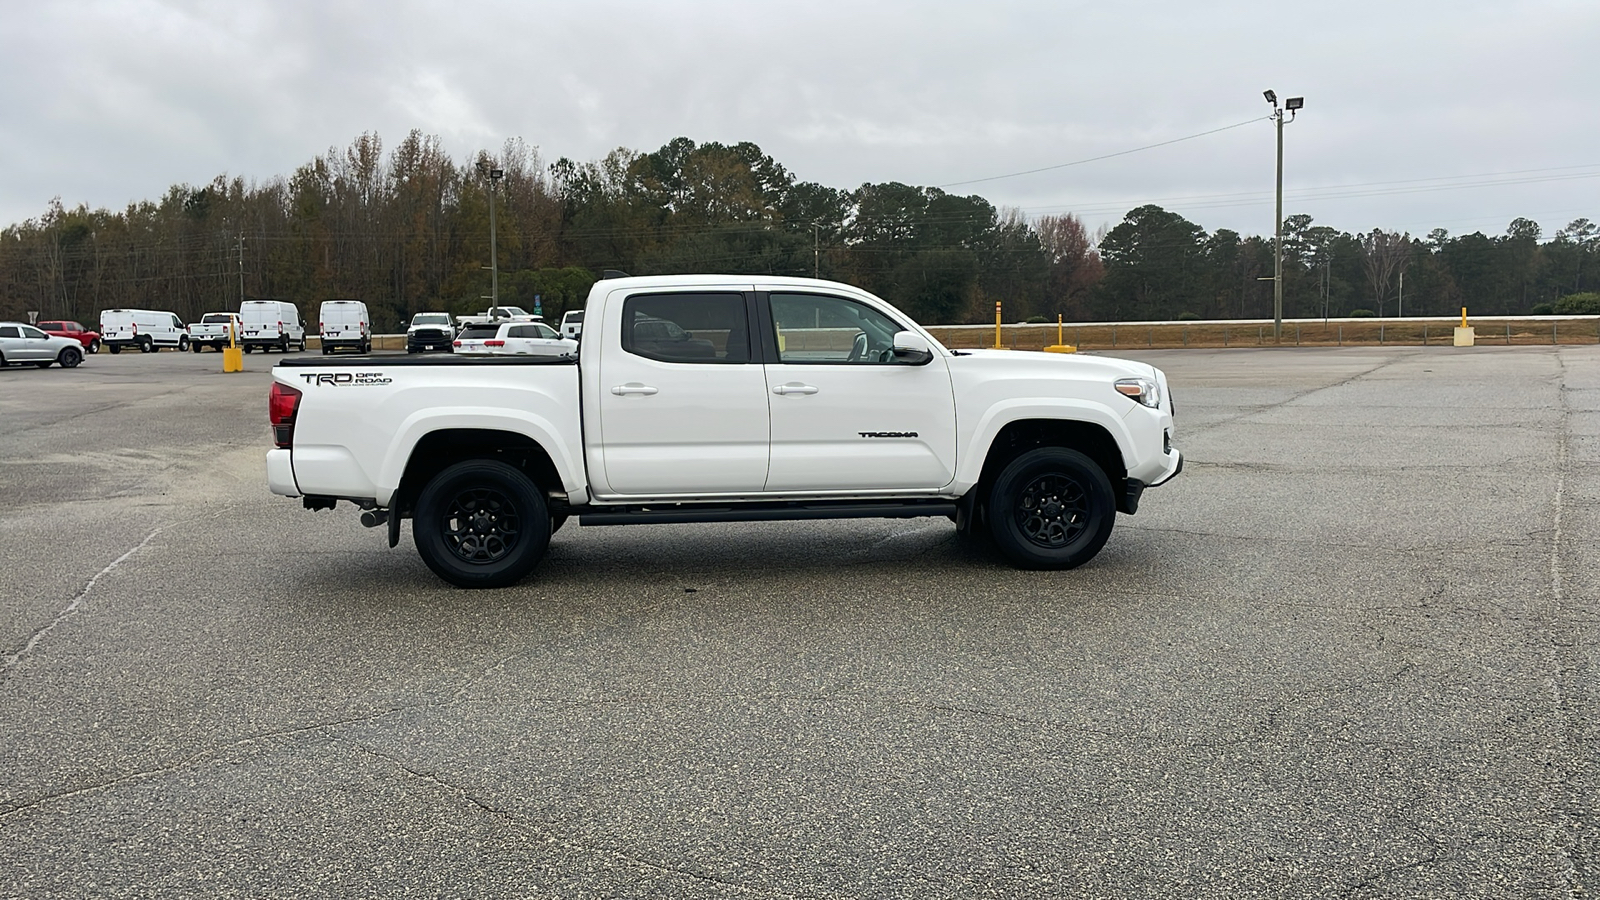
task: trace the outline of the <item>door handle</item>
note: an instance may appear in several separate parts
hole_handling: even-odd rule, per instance
[[[797,383],[790,383],[776,386],[772,389],[775,394],[783,395],[794,394],[816,394],[820,390],[815,386]]]
[[[652,395],[658,392],[657,388],[637,383],[630,383],[622,385],[614,386],[611,390],[612,393],[619,396],[631,394]]]

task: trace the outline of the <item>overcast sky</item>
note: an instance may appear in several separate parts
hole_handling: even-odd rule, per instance
[[[223,174],[266,181],[372,130],[391,148],[413,127],[437,136],[458,161],[517,135],[545,159],[595,160],[619,145],[647,152],[682,134],[696,141],[754,141],[800,179],[846,188],[883,180],[944,187],[1037,215],[1077,211],[1092,228],[1150,201],[1181,213],[1204,227],[1267,235],[1273,227],[1274,136],[1262,90],[1306,98],[1303,114],[1286,127],[1286,214],[1304,213],[1339,229],[1502,233],[1514,216],[1538,220],[1547,238],[1574,217],[1600,218],[1600,76],[1593,61],[1600,38],[1600,1],[1288,3],[1106,2],[779,2],[699,0],[667,2],[357,2],[288,0],[44,2],[0,0],[0,225],[42,215],[51,199],[114,209]],[[955,183],[1077,162],[1253,120],[1249,125],[1116,158],[979,183]]]

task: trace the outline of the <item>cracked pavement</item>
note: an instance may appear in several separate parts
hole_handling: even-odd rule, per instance
[[[348,508],[311,514],[264,488],[266,359],[224,376],[219,354],[96,355],[77,370],[0,369],[0,549],[0,896],[1063,897],[1576,897],[1600,894],[1595,705],[1600,588],[1600,347],[1156,351],[1126,354],[1164,367],[1175,392],[1186,473],[1147,495],[1092,564],[1071,573],[1017,572],[939,519],[563,529],[535,576],[511,590],[466,593],[435,580],[406,539],[393,551]]]

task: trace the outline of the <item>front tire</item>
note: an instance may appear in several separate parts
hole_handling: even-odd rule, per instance
[[[101,343],[99,339],[93,339],[88,347],[88,353],[93,354],[97,354],[101,347]]]
[[[1070,569],[1086,563],[1098,553],[1109,537],[1115,522],[1116,504],[1111,482],[1099,465],[1079,451],[1047,446],[1021,454],[1003,469],[990,492],[987,516],[991,532],[1000,551],[1019,567],[1035,569]]]
[[[444,580],[462,588],[492,588],[512,585],[530,573],[546,552],[552,528],[547,506],[535,484],[521,471],[493,460],[468,460],[444,469],[424,486],[415,508],[412,530],[416,548],[428,567]]]
[[[58,356],[56,361],[63,368],[74,368],[82,362],[83,357],[83,353],[80,349],[72,347],[63,348]],[[45,363],[41,367],[47,367],[49,363]]]

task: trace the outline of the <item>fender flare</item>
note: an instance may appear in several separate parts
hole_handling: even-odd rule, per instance
[[[526,437],[544,449],[557,469],[564,490],[570,495],[583,494],[583,482],[576,475],[579,469],[566,443],[561,440],[554,424],[544,417],[526,411],[491,407],[456,407],[445,413],[427,409],[418,411],[403,421],[380,466],[379,475],[375,482],[378,506],[389,506],[417,446],[428,435],[443,430],[468,429],[508,432]]]
[[[956,476],[951,488],[958,492],[965,492],[978,483],[995,440],[1006,426],[1019,421],[1032,420],[1053,420],[1088,423],[1105,429],[1115,443],[1125,466],[1132,466],[1135,461],[1133,437],[1122,416],[1106,405],[1093,401],[1054,397],[1015,398],[997,403],[983,413],[959,456]]]

